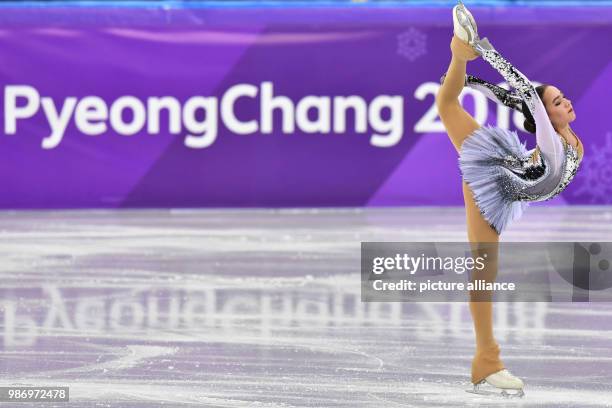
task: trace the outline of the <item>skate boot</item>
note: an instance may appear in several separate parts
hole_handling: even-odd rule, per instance
[[[459,38],[472,46],[474,46],[479,40],[476,23],[473,17],[461,1],[453,8],[453,14],[454,34]]]
[[[520,398],[524,396],[524,392],[523,389],[524,385],[522,380],[512,374],[507,369],[503,369],[488,376],[483,380],[477,384],[474,385],[474,389],[467,391],[475,394],[486,395],[493,395],[508,398]]]

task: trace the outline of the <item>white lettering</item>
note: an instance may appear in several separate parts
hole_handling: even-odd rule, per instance
[[[77,98],[71,97],[66,98],[60,113],[58,113],[52,98],[43,97],[41,101],[44,111],[51,129],[52,130],[51,135],[44,139],[42,145],[43,149],[52,149],[58,146],[62,140],[67,126],[71,116],[77,103]]]
[[[378,147],[391,147],[398,143],[402,136],[403,132],[403,98],[399,96],[392,96],[382,95],[376,97],[370,105],[368,112],[369,122],[376,132],[388,132],[386,135],[382,134],[373,134],[371,140],[371,144]],[[390,117],[387,121],[382,118],[382,111],[387,108],[390,112]]]
[[[282,131],[287,134],[295,132],[294,109],[294,104],[287,96],[273,96],[273,84],[270,82],[263,82],[261,86],[261,132],[265,134],[273,133],[273,114],[274,110],[279,109],[282,111]]]
[[[187,129],[190,133],[187,137],[185,141],[186,146],[193,148],[204,148],[209,146],[216,140],[217,134],[217,99],[213,97],[192,97],[186,102],[183,112],[183,120]],[[204,120],[198,122],[196,115],[199,110],[203,110],[204,114]]]
[[[36,89],[30,86],[22,85],[5,86],[4,103],[4,120],[5,126],[4,130],[6,134],[15,134],[17,130],[17,120],[20,119],[30,118],[38,111],[40,103],[40,96]],[[17,98],[26,98],[26,102],[25,106],[17,107]]]
[[[146,119],[146,114],[144,105],[140,100],[133,96],[122,96],[113,103],[110,110],[110,119],[111,127],[119,134],[128,136],[138,133],[144,127]],[[132,110],[132,117],[131,122],[125,122],[123,118],[123,114],[125,110]]]
[[[95,96],[88,96],[81,100],[76,107],[75,116],[75,122],[78,129],[85,134],[90,135],[99,135],[107,131],[107,124],[103,121],[106,121],[108,117],[108,109],[106,104],[103,99]],[[94,120],[98,123],[93,123]]]
[[[147,101],[147,107],[149,118],[147,125],[147,130],[149,134],[158,134],[160,131],[160,118],[162,110],[168,110],[169,132],[172,134],[179,134],[181,131],[181,106],[179,100],[173,97],[167,96],[165,97],[150,97]]]
[[[33,87],[26,85],[7,85],[4,90],[4,132],[8,135],[17,133],[18,122],[32,118],[39,112],[41,105],[51,133],[42,139],[43,149],[55,149],[63,140],[72,122],[81,134],[94,136],[109,133],[130,136],[143,131],[151,135],[163,133],[174,135],[183,134],[185,146],[196,149],[209,147],[214,144],[222,127],[234,134],[243,135],[258,133],[268,134],[275,133],[275,116],[280,113],[280,128],[276,130],[285,134],[299,133],[342,134],[349,132],[362,134],[371,131],[370,144],[377,147],[393,147],[402,139],[404,128],[404,101],[402,96],[378,95],[369,102],[357,95],[343,96],[323,96],[305,95],[296,102],[287,96],[274,94],[274,84],[270,81],[264,81],[259,86],[241,83],[231,86],[220,96],[193,96],[183,102],[173,96],[148,97],[145,101],[127,94],[109,102],[96,95],[85,96],[81,99],[71,96],[61,100],[43,96]],[[255,112],[256,118],[244,118],[249,114],[240,112]],[[167,120],[167,125],[162,126],[162,114]],[[349,119],[353,126],[346,126]]]
[[[237,99],[241,97],[246,96],[253,98],[257,96],[258,90],[256,86],[245,84],[239,84],[241,85],[236,85],[227,90],[222,99],[221,106],[221,114],[223,121],[230,131],[239,134],[248,134],[257,132],[258,128],[257,121],[253,120],[246,122],[239,121],[234,112],[234,104]]]

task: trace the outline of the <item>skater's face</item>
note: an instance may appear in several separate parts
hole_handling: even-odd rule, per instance
[[[543,101],[549,117],[554,127],[557,131],[564,128],[576,119],[576,115],[571,102],[559,89],[551,85],[546,87],[543,96]]]

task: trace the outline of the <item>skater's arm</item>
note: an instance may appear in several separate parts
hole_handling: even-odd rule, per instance
[[[466,75],[466,86],[479,91],[487,97],[497,103],[500,103],[507,107],[514,109],[522,113],[522,100],[519,96],[508,90],[471,75]]]
[[[564,156],[564,151],[561,139],[557,134],[549,118],[545,108],[535,89],[527,77],[506,60],[487,42],[485,46],[479,49],[484,59],[498,71],[502,75],[509,85],[516,89],[521,98],[525,102],[533,117],[536,125],[536,141],[539,149],[546,159],[551,168],[551,173],[559,173],[561,168]]]
[[[530,110],[534,119],[536,126],[536,139],[539,149],[551,165],[552,172],[560,172],[565,153],[561,138],[556,132],[549,118],[545,108],[541,100],[534,89],[534,104],[533,111],[527,100],[526,103]]]

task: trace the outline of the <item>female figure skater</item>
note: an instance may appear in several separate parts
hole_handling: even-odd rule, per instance
[[[562,192],[575,175],[583,155],[582,144],[569,125],[576,117],[570,101],[554,86],[542,86],[535,89],[527,78],[499,54],[486,38],[479,38],[475,21],[460,0],[453,10],[454,34],[451,44],[452,58],[436,98],[436,102],[440,117],[452,142],[459,154],[459,164],[462,174],[468,238],[474,251],[482,250],[486,246],[489,257],[486,269],[472,273],[471,279],[494,282],[497,272],[497,248],[499,236],[511,220],[519,218],[529,201],[542,201],[550,199]],[[500,350],[493,335],[492,291],[471,291],[469,304],[476,334],[476,351],[472,363],[471,379],[476,393],[490,393],[480,388],[485,383],[494,387],[504,395],[523,396],[523,381],[505,369],[499,355]],[[488,97],[505,105],[521,111],[525,117],[525,127],[536,135],[537,148],[529,151],[521,144],[516,133],[493,127],[481,127],[460,105],[458,98],[465,85],[484,92]],[[518,93],[516,94],[466,74],[466,63],[480,56],[495,68]],[[516,390],[512,394],[506,390]]]

